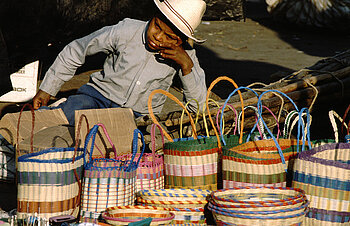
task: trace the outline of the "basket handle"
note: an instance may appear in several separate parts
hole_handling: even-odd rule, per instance
[[[237,90],[238,86],[231,78],[230,78],[226,76],[222,76],[217,78],[212,82],[207,91],[206,102],[207,109],[208,115],[210,121],[214,131],[217,138],[218,144],[218,148],[221,149],[221,144],[219,135],[217,130],[216,129],[212,118],[211,115],[209,107],[209,97],[210,93],[213,88],[219,81],[224,80],[228,81],[233,84],[233,85]],[[243,113],[244,111],[244,109],[243,98],[240,91],[238,91],[241,103],[241,109]],[[239,143],[242,143],[243,131],[243,126],[241,129],[241,133],[239,139]],[[242,125],[244,120],[244,115],[242,118]],[[223,107],[223,111],[225,108],[226,107]]]
[[[143,156],[145,148],[145,144],[144,137],[142,133],[139,129],[135,129],[134,132],[133,140],[132,145],[132,149],[133,153],[132,154],[132,158],[131,158],[129,167],[131,166],[134,160],[137,153],[138,147],[138,134],[140,134],[142,143],[142,149],[141,154],[140,154],[136,164],[136,168],[138,167],[139,163]]]
[[[345,111],[344,115],[343,116],[342,122],[341,133],[343,134],[344,127],[346,127],[343,125],[346,125],[345,118],[346,120],[346,115],[347,117],[349,110],[350,112],[350,103],[349,105]],[[347,134],[349,134],[349,126],[348,126],[347,130]],[[349,121],[349,125],[350,125],[350,119]]]
[[[227,104],[228,107],[234,112],[235,116],[235,126],[234,130],[233,135],[235,135],[237,130],[238,124],[237,126],[238,122],[237,111],[231,104]],[[222,111],[223,105],[219,108],[219,112],[218,110],[216,117],[216,122],[218,130],[220,135],[224,132],[224,125],[223,126],[223,131],[221,131],[219,123],[220,119],[219,121],[220,112]],[[223,123],[224,124],[224,120]]]
[[[151,118],[154,124],[159,124],[157,125],[161,126],[157,119],[156,118],[153,112],[152,103],[152,99],[154,95],[159,93],[164,95],[168,97],[179,105],[185,110],[189,117],[190,121],[193,131],[194,138],[197,139],[197,134],[195,125],[193,120],[190,114],[186,108],[175,96],[168,92],[160,89],[155,89],[157,90],[153,90],[149,96],[148,101],[148,110]],[[173,142],[173,140],[163,127],[161,127],[163,131],[165,136],[169,141]]]
[[[251,105],[247,106],[245,106],[244,109],[248,109],[249,108],[254,110],[255,114],[256,123],[258,123],[258,126],[257,126],[260,136],[262,139],[266,139],[266,135],[264,133],[264,128],[262,123],[260,119],[258,122],[258,111],[256,107]],[[239,120],[240,120],[242,116],[242,112],[240,112],[238,118],[238,127],[240,128],[241,126]]]
[[[237,91],[239,95],[241,93],[240,90],[242,89],[246,89],[252,91],[257,97],[259,96],[256,91],[250,88],[246,87],[241,87],[237,88],[233,91],[230,93],[225,102],[223,106],[223,109],[225,109],[226,105],[227,105],[230,98],[231,98]],[[243,135],[243,131],[244,115],[244,106],[243,102],[241,102],[242,106],[242,117],[240,135],[240,139]],[[222,131],[223,125],[223,114],[221,114],[220,124],[220,128]],[[224,145],[226,145],[226,142],[224,138],[223,133],[221,136],[222,142],[223,140]],[[247,141],[249,140],[249,136],[248,135]],[[254,131],[253,129],[252,131]],[[242,143],[241,141],[240,143]],[[254,128],[255,130],[255,127]]]
[[[83,119],[85,119],[87,126],[87,130],[89,133],[89,125],[88,120],[85,114],[82,114],[79,119],[76,136],[75,143],[74,152],[72,160],[72,163],[76,162],[75,161],[76,154],[78,150],[79,144],[79,140],[80,132],[82,124]],[[74,168],[73,171],[76,179],[78,183],[79,191],[77,198],[77,204],[74,208],[72,212],[72,215],[78,206],[80,208],[81,202],[82,185],[77,172],[76,168]],[[84,162],[85,160],[85,153],[84,155]],[[80,209],[79,210],[80,213]]]
[[[276,139],[268,127],[265,122],[262,118],[262,99],[263,95],[269,92],[276,92],[287,98],[293,105],[299,114],[299,116],[302,115],[302,114],[305,110],[308,114],[308,109],[304,108],[299,112],[299,110],[295,103],[294,102],[289,96],[282,92],[278,90],[266,90],[268,91],[264,91],[259,97],[257,105],[259,114],[259,119],[261,119],[266,129],[275,143],[282,161],[282,162],[285,166],[285,170],[287,170],[287,169],[284,156],[281,148]],[[304,133],[304,125],[302,125],[301,118],[302,117],[299,117],[299,118],[298,131],[297,139],[299,142],[300,134],[300,126],[303,126],[302,133]],[[308,142],[310,149],[311,147],[311,145],[309,133],[308,134]],[[299,145],[297,145],[297,152],[299,152]],[[304,138],[303,140],[303,144],[302,148],[304,149]],[[255,128],[256,124],[255,124],[252,130],[252,132]],[[309,116],[308,118],[308,127],[309,125]],[[249,134],[248,137],[249,139]]]
[[[152,167],[153,167],[155,159],[155,151],[156,153],[155,148],[156,150],[155,143],[155,132],[156,126],[159,130],[161,135],[162,143],[162,147],[164,150],[164,143],[165,143],[163,131],[161,127],[157,124],[152,124],[151,127],[151,141],[152,155],[153,159],[152,163]]]
[[[192,100],[196,102],[197,104],[197,111],[196,115],[195,124],[197,124],[199,115],[200,107],[199,109],[199,104],[198,100],[193,98],[194,99],[189,100],[184,106],[185,106],[185,109]],[[185,111],[183,108],[182,113],[180,119],[180,126],[179,137],[182,138],[183,124],[183,118]]]
[[[32,115],[32,123],[31,136],[30,141],[31,153],[35,152],[34,151],[33,145],[34,135],[35,116],[35,114],[33,106],[29,103],[25,103],[27,104],[24,104],[19,114],[17,125],[17,143],[16,148],[17,156],[21,155],[20,154],[19,143],[19,134],[20,122],[22,114],[22,113],[26,107],[29,107]]]
[[[87,150],[87,147],[91,139],[91,141],[92,141],[89,155],[89,161],[91,162],[92,160],[93,152],[95,144],[96,135],[99,127],[102,127],[105,134],[108,140],[112,146],[112,147],[116,154],[116,151],[114,145],[109,137],[108,133],[104,125],[105,124],[99,123],[95,125],[94,125],[92,129],[89,132],[85,140],[84,151],[84,165],[86,165],[86,158],[85,158]]]

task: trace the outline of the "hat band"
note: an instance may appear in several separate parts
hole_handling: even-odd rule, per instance
[[[178,17],[185,25],[189,30],[191,34],[191,35],[195,35],[194,34],[193,30],[190,24],[175,10],[170,4],[167,0],[164,0],[165,5],[174,13],[174,15]]]

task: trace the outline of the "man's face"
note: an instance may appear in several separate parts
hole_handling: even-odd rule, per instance
[[[182,41],[180,37],[174,33],[172,29],[165,23],[163,21],[156,17],[154,17],[151,21],[148,28],[147,33],[147,44],[150,49],[154,51],[157,51],[162,49],[163,48],[159,45],[164,43],[171,44],[177,46],[182,44]]]

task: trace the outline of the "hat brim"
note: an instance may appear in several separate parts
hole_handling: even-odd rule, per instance
[[[184,23],[179,19],[174,14],[166,5],[160,2],[160,0],[154,0],[154,2],[158,8],[169,21],[185,35],[195,41],[195,42],[200,44],[205,42],[207,40],[205,39],[198,39],[191,34],[191,33]]]

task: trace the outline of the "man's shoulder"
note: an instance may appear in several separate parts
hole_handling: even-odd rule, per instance
[[[127,18],[125,18],[117,23],[120,25],[122,25],[122,27],[123,27],[127,30],[132,30],[137,29],[142,26],[146,26],[145,25],[147,22],[135,19]]]

